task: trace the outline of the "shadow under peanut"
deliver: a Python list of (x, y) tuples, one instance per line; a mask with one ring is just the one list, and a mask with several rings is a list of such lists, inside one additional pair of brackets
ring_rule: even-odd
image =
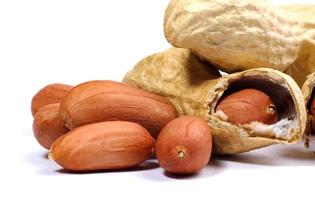
[(224, 164), (220, 161), (212, 158), (206, 166), (200, 171), (196, 173), (192, 174), (175, 174), (164, 171), (164, 175), (169, 178), (176, 179), (187, 179), (204, 178), (208, 178), (216, 175), (221, 173), (222, 172), (224, 168)]
[(49, 160), (48, 153), (49, 152), (45, 152), (42, 154), (42, 158), (45, 159)]
[(46, 175), (56, 175), (56, 173), (54, 171), (55, 168), (58, 167), (54, 162), (48, 159), (48, 151), (44, 149), (40, 149), (35, 151), (30, 152), (26, 152), (23, 157), (24, 161), (30, 165), (31, 165), (34, 167), (37, 174)]
[(237, 163), (245, 164), (271, 166), (315, 166), (315, 153), (305, 148), (304, 148), (303, 144), (297, 144), (293, 145), (276, 145), (260, 149), (245, 153), (233, 155), (225, 156), (216, 156), (216, 159), (223, 161), (229, 161)]
[(131, 172), (142, 171), (151, 170), (159, 167), (159, 166), (156, 160), (152, 159), (146, 161), (138, 166), (132, 168), (117, 170), (102, 170), (86, 172), (75, 172), (63, 169), (53, 161), (48, 159), (48, 151), (44, 149), (38, 149), (40, 150), (25, 153), (24, 158), (25, 162), (29, 163), (30, 165), (34, 166), (37, 173), (43, 175), (57, 175), (78, 174), (85, 174), (106, 173), (112, 173), (127, 172)]
[(149, 162), (149, 160), (135, 167), (125, 169), (113, 170), (99, 170), (79, 172), (67, 170), (65, 169), (59, 169), (55, 171), (55, 172), (63, 174), (89, 174), (106, 173), (113, 173), (130, 172), (134, 172), (150, 170), (154, 169), (159, 167), (158, 163), (150, 160)]
[(222, 173), (225, 169), (223, 161), (216, 160), (211, 158), (211, 159), (207, 166), (206, 166), (201, 170), (198, 173), (185, 175), (179, 174), (175, 174), (167, 172), (164, 169), (160, 168), (147, 172), (146, 172), (139, 174), (142, 178), (146, 180), (150, 180), (162, 182), (166, 182), (180, 180), (186, 181), (187, 180), (192, 180), (197, 179), (208, 178), (216, 176)]
[(164, 175), (169, 178), (178, 179), (188, 179), (192, 178), (197, 177), (199, 172), (198, 173), (190, 174), (176, 174), (164, 171)]

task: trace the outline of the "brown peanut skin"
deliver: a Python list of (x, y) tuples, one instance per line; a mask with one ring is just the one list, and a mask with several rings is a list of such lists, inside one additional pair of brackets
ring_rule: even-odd
[(91, 123), (106, 121), (128, 121), (137, 123), (145, 127), (155, 139), (162, 128), (170, 121), (176, 117), (176, 111), (172, 104), (165, 98), (142, 90), (123, 83), (111, 81), (91, 81), (79, 85), (70, 91), (70, 92), (64, 99), (61, 104), (60, 113), (66, 125), (70, 130), (79, 126)]
[(40, 145), (47, 149), (50, 149), (53, 142), (63, 135), (69, 131), (64, 125), (63, 121), (59, 115), (60, 103), (56, 103), (58, 104), (53, 104), (47, 105), (41, 108), (35, 115), (33, 121), (33, 130), (35, 138), (36, 138)]
[[(275, 105), (272, 100), (268, 95), (261, 91), (256, 89), (244, 89), (234, 93), (224, 98), (217, 106), (216, 111), (221, 110), (228, 117), (228, 121), (232, 123), (239, 124), (245, 124), (250, 123), (255, 121), (260, 122), (266, 124), (272, 124), (278, 122), (278, 116)], [(270, 106), (275, 109), (274, 112), (267, 111)]]
[(107, 122), (101, 122), (82, 126), (71, 131), (57, 140), (53, 145), (50, 152), (50, 157), (65, 169), (73, 171), (83, 171), (104, 170), (123, 169), (136, 166), (148, 159), (151, 154), (152, 153), (155, 141), (147, 130), (138, 124), (130, 122), (114, 121)]
[(56, 83), (55, 84), (51, 84), (46, 86), (37, 92), (32, 99), (31, 106), (32, 115), (34, 116), (39, 109), (44, 106), (47, 105), (56, 103), (60, 103), (66, 94), (71, 90), (73, 86), (68, 85), (64, 84)]
[(212, 150), (212, 138), (211, 134), (210, 129), (206, 122), (200, 118), (188, 116), (182, 116), (172, 121), (163, 128), (157, 140), (156, 145), (156, 155), (158, 160), (161, 167), (168, 172), (179, 174), (189, 174), (196, 173), (204, 167), (206, 166), (210, 159)]

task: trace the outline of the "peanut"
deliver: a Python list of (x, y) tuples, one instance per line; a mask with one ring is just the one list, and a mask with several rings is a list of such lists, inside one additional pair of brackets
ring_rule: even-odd
[(57, 140), (51, 148), (49, 157), (54, 160), (65, 169), (73, 171), (82, 171), (103, 170), (122, 169), (136, 166), (146, 160), (152, 153), (154, 145), (154, 140), (146, 129), (135, 123), (118, 121), (111, 121), (91, 124), (80, 127), (71, 131)]
[(46, 86), (36, 93), (34, 97), (32, 98), (31, 107), (32, 115), (34, 116), (38, 110), (42, 107), (46, 105), (57, 103), (60, 103), (64, 96), (71, 90), (72, 86), (63, 84), (55, 83), (56, 84), (51, 84)]
[(210, 159), (212, 148), (212, 138), (211, 134), (210, 129), (206, 122), (200, 118), (188, 116), (182, 116), (172, 121), (163, 128), (157, 140), (156, 147), (156, 155), (160, 165), (163, 168), (167, 171), (172, 173), (185, 174), (195, 173), (202, 169), (202, 168), (206, 166)]
[(44, 106), (35, 114), (33, 121), (33, 130), (35, 138), (36, 138), (40, 145), (49, 150), (51, 146), (55, 140), (69, 131), (64, 125), (59, 113), (60, 102), (55, 104), (52, 104)]
[(266, 124), (272, 124), (278, 121), (278, 117), (276, 107), (272, 101), (270, 97), (263, 92), (259, 90), (253, 89), (243, 89), (243, 90), (233, 93), (222, 100), (218, 105), (216, 109), (217, 111), (221, 110), (228, 118), (229, 122), (237, 124), (243, 124), (250, 123), (255, 121), (260, 122)]
[(170, 121), (176, 117), (176, 110), (166, 98), (150, 93), (146, 92), (134, 87), (125, 84), (112, 81), (91, 81), (79, 85), (72, 90), (64, 99), (61, 104), (60, 113), (68, 128), (71, 129), (86, 124), (97, 122), (117, 120), (124, 121), (128, 121), (138, 123), (144, 127), (156, 138), (162, 128)]

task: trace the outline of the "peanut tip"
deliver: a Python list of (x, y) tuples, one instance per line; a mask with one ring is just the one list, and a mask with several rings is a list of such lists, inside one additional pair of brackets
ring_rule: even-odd
[(181, 160), (184, 159), (185, 155), (186, 154), (182, 151), (179, 151), (177, 154), (179, 159)]
[(54, 161), (54, 159), (53, 155), (51, 151), (49, 151), (48, 155), (48, 159)]
[(272, 104), (268, 106), (266, 110), (268, 114), (269, 112), (271, 115), (275, 114), (276, 110), (276, 109), (275, 105)]

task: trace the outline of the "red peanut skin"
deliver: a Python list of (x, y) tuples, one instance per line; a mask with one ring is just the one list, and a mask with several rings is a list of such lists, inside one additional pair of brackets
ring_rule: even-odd
[(71, 90), (73, 86), (64, 84), (56, 83), (55, 84), (51, 84), (46, 86), (36, 93), (32, 99), (31, 106), (32, 115), (34, 116), (39, 109), (46, 105), (57, 103), (60, 103), (66, 94)]
[(220, 110), (224, 112), (224, 114), (228, 117), (228, 121), (232, 123), (239, 124), (243, 124), (250, 123), (255, 121), (260, 122), (266, 124), (272, 124), (278, 121), (278, 116), (276, 111), (272, 113), (268, 112), (268, 107), (271, 106), (275, 107), (273, 102), (270, 97), (263, 92), (259, 90), (253, 89), (244, 89), (234, 93), (228, 96), (221, 101), (217, 106), (216, 111)]
[(50, 149), (53, 142), (63, 135), (69, 131), (64, 125), (63, 121), (60, 116), (59, 113), (60, 104), (58, 102), (57, 104), (53, 104), (47, 105), (41, 108), (35, 115), (33, 121), (33, 130), (35, 138), (36, 138), (40, 145), (47, 149)]
[(134, 167), (145, 161), (152, 153), (155, 141), (147, 130), (138, 124), (130, 122), (114, 121), (110, 121), (91, 124), (79, 127), (71, 131), (57, 140), (53, 145), (50, 152), (50, 157), (65, 169), (74, 171), (114, 170)]
[[(172, 121), (164, 127), (159, 136), (156, 143), (156, 155), (158, 160), (161, 167), (168, 172), (172, 173), (181, 174), (189, 174), (196, 173), (206, 166), (210, 159), (212, 150), (212, 138), (209, 126), (205, 121), (199, 118), (190, 116), (182, 116)], [(180, 151), (184, 153), (184, 157), (180, 159), (179, 155)]]
[(80, 126), (91, 123), (107, 121), (128, 121), (137, 123), (144, 127), (156, 138), (163, 127), (170, 121), (176, 117), (176, 111), (172, 104), (165, 98), (142, 90), (123, 83), (111, 81), (91, 81), (79, 85), (70, 91), (70, 92), (64, 99), (61, 104), (60, 113), (66, 125), (70, 130)]

